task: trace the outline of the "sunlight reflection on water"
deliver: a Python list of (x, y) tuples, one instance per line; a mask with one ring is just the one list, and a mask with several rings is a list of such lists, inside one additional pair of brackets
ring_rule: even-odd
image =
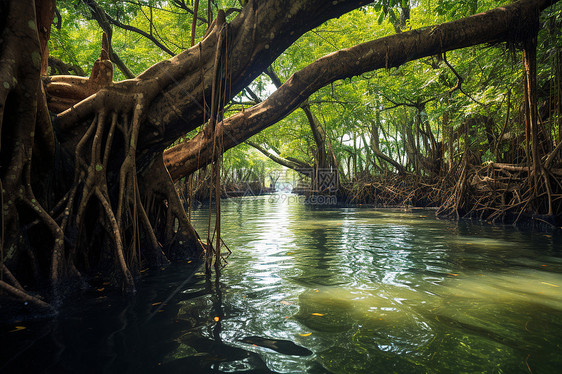
[[(243, 314), (226, 318), (244, 321), (244, 331), (231, 332), (228, 344), (248, 349), (236, 340), (244, 335), (266, 335), (271, 338), (291, 340), (316, 352), (312, 358), (290, 358), (262, 348), (256, 348), (270, 369), (281, 372), (299, 372), (319, 363), (324, 369), (337, 372), (379, 372), (386, 369), (401, 372), (464, 370), (486, 371), (493, 368), (524, 370), (527, 355), (540, 354), (552, 358), (553, 362), (541, 365), (548, 371), (562, 361), (546, 344), (550, 340), (562, 341), (559, 329), (548, 338), (541, 336), (540, 330), (529, 331), (529, 325), (545, 324), (558, 329), (558, 317), (562, 316), (562, 265), (549, 263), (549, 271), (537, 266), (530, 258), (538, 256), (536, 239), (540, 242), (545, 238), (510, 229), (498, 230), (483, 226), (434, 220), (431, 212), (406, 213), (398, 211), (343, 208), (319, 210), (285, 202), (276, 205), (264, 198), (255, 198), (263, 203), (262, 211), (250, 212), (259, 216), (246, 222), (253, 224), (254, 239), (248, 243), (237, 236), (238, 231), (231, 229), (228, 204), (224, 207), (222, 231), (225, 239), (235, 251), (223, 273), (222, 283), (230, 285), (237, 283), (239, 292), (226, 298), (225, 302), (235, 304), (244, 299)], [(537, 324), (537, 316), (544, 319)]]

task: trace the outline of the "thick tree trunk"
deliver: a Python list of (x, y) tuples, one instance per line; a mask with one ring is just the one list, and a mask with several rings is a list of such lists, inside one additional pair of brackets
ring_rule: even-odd
[[(63, 232), (40, 203), (32, 187), (32, 155), (34, 148), (47, 151), (47, 157), (51, 149), (52, 129), (48, 121), (40, 87), (40, 75), (42, 64), (41, 49), (36, 24), (37, 19), (33, 0), (0, 2), (0, 13), (2, 14), (0, 34), (0, 96), (0, 190), (2, 206), (2, 220), (0, 250), (1, 263), (0, 275), (3, 280), (7, 274), (9, 279), (16, 279), (5, 264), (9, 262), (16, 261), (26, 253), (20, 249), (27, 249), (36, 242), (31, 234), (26, 242), (22, 239), (20, 227), (33, 224), (31, 230), (34, 233), (47, 231), (52, 239), (44, 244), (44, 250), (27, 258), (32, 264), (47, 263), (42, 275), (56, 282), (59, 276), (59, 269), (57, 265), (60, 259), (63, 242)], [(18, 288), (18, 281), (11, 281), (11, 285), (3, 285), (3, 289), (16, 298), (28, 301), (30, 296)], [(38, 299), (34, 304), (40, 306), (44, 306)]]
[[(116, 268), (103, 270), (113, 273), (124, 289), (134, 290), (133, 274), (142, 266), (162, 263), (170, 259), (198, 256), (204, 251), (219, 253), (218, 248), (205, 248), (188, 221), (168, 173), (162, 163), (162, 150), (181, 135), (206, 121), (209, 113), (220, 121), (220, 103), (228, 100), (251, 81), (304, 32), (333, 17), (365, 4), (367, 0), (344, 0), (327, 4), (322, 0), (249, 2), (240, 15), (230, 24), (226, 24), (224, 13), (219, 12), (207, 36), (201, 43), (171, 59), (155, 65), (134, 79), (113, 83), (109, 39), (105, 36), (100, 58), (95, 64), (90, 77), (61, 76), (45, 79), (50, 105), (58, 114), (55, 120), (57, 149), (63, 161), (61, 168), (43, 170), (53, 174), (51, 194), (38, 200), (33, 192), (31, 167), (34, 139), (53, 139), (53, 128), (46, 110), (36, 111), (37, 103), (45, 104), (39, 82), (41, 64), (33, 0), (2, 1), (0, 58), (10, 63), (0, 66), (0, 117), (2, 121), (2, 173), (0, 182), (10, 199), (2, 199), (2, 208), (7, 213), (1, 223), (11, 234), (2, 245), (2, 265), (13, 272), (16, 279), (24, 276), (27, 284), (38, 285), (50, 278), (55, 284), (60, 278), (96, 271), (111, 258)], [(32, 260), (25, 259), (22, 237), (31, 233), (29, 227), (39, 227), (40, 234), (27, 252)], [(44, 250), (44, 244), (53, 241), (51, 252)], [(205, 136), (216, 138), (212, 126)], [(33, 159), (42, 160), (44, 155), (37, 154)], [(29, 261), (34, 272), (25, 267)]]
[[(227, 100), (232, 98), (258, 76), (289, 46), (305, 32), (332, 18), (369, 3), (369, 0), (343, 0), (327, 3), (323, 0), (275, 0), (265, 1), (249, 0), (239, 15), (228, 26), (229, 53), (227, 58), (228, 74)], [(157, 135), (152, 131), (146, 131), (147, 137), (139, 140), (143, 147), (154, 147), (162, 150), (185, 133), (194, 129), (206, 121), (204, 107), (209, 104), (212, 81), (212, 68), (219, 32), (211, 32), (201, 43), (173, 58), (146, 71), (139, 78), (148, 78), (157, 71), (166, 69), (177, 64), (183, 65), (186, 69), (184, 74), (159, 94), (151, 104), (147, 114), (146, 127), (158, 129)], [(223, 77), (227, 81), (226, 73)]]

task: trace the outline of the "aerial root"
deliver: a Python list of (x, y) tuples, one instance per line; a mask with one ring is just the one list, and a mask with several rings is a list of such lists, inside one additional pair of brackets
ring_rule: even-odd
[[(5, 165), (9, 173), (6, 179), (0, 180), (0, 209), (2, 213), (0, 247), (0, 289), (18, 298), (42, 307), (52, 308), (49, 304), (29, 294), (7, 267), (11, 265), (4, 255), (4, 246), (9, 247), (17, 238), (9, 237), (9, 242), (4, 244), (4, 229), (10, 224), (22, 223), (24, 232), (38, 224), (52, 241), (52, 252), (46, 254), (49, 264), (45, 271), (41, 268), (44, 255), (39, 255), (38, 249), (31, 246), (24, 246), (25, 253), (29, 256), (30, 273), (39, 281), (46, 276), (50, 277), (56, 301), (59, 280), (67, 276), (82, 276), (77, 266), (83, 262), (86, 268), (93, 268), (107, 257), (115, 258), (115, 271), (122, 276), (123, 288), (133, 292), (135, 288), (132, 270), (141, 266), (141, 247), (161, 264), (169, 261), (163, 250), (168, 244), (165, 238), (160, 238), (155, 230), (159, 222), (141, 202), (147, 197), (139, 187), (136, 154), (140, 129), (149, 103), (171, 81), (168, 70), (160, 80), (153, 78), (132, 80), (116, 88), (108, 74), (92, 74), (90, 81), (97, 88), (84, 105), (80, 104), (67, 109), (66, 115), (59, 116), (59, 128), (62, 132), (71, 128), (83, 132), (74, 149), (74, 179), (65, 194), (54, 206), (45, 208), (35, 197), (31, 184), (31, 151), (33, 144), (31, 140), (19, 141), (25, 146), (16, 148), (17, 154), (11, 158), (15, 165)], [(176, 237), (197, 238), (191, 226), (179, 211), (182, 207), (175, 202), (168, 190), (167, 197), (170, 207), (168, 217), (172, 227), (179, 221), (178, 232), (168, 230), (174, 241)], [(24, 222), (17, 212), (15, 218), (6, 223), (4, 211), (17, 211), (20, 207), (33, 213), (26, 214)], [(102, 51), (101, 59), (94, 66), (111, 73), (111, 63)], [(33, 128), (20, 127), (16, 135), (33, 133)], [(93, 219), (96, 223), (92, 231), (85, 227)], [(82, 238), (96, 238), (93, 242), (82, 242)], [(5, 196), (10, 196), (9, 205), (4, 203)], [(147, 245), (141, 245), (141, 237), (146, 238)], [(6, 98), (4, 94), (0, 99), (0, 103), (4, 103)], [(36, 123), (30, 120), (24, 123)]]
[(137, 200), (137, 204), (139, 212), (139, 216), (146, 230), (146, 234), (147, 234), (151, 244), (152, 249), (155, 253), (156, 256), (160, 258), (159, 262), (169, 263), (167, 256), (163, 253), (161, 244), (158, 241), (154, 232), (154, 230), (144, 207), (141, 202), (140, 195), (138, 192), (136, 195)]
[[(481, 166), (470, 165), (463, 159), (448, 173), (436, 178), (425, 178), (409, 174), (400, 175), (396, 174), (385, 175), (357, 180), (352, 183), (342, 183), (341, 187), (348, 202), (359, 203), (372, 203), (379, 206), (431, 206), (438, 207), (435, 215), (459, 220), (464, 217), (476, 217), (484, 221), (516, 223), (524, 216), (552, 225), (554, 218), (553, 213), (559, 211), (562, 203), (562, 184), (559, 180), (562, 173), (562, 169), (547, 168), (548, 158), (539, 169), (538, 178), (534, 179), (533, 170), (525, 166), (497, 163), (491, 163)], [(558, 152), (562, 147), (558, 147), (554, 152)]]
[(45, 302), (34, 296), (30, 295), (22, 289), (14, 286), (4, 281), (0, 280), (0, 289), (1, 289), (21, 300), (32, 304), (38, 307), (46, 309), (53, 310), (54, 308), (49, 304)]
[(499, 220), (505, 221), (509, 214), (514, 216), (514, 223), (518, 222), (522, 215), (528, 215), (538, 220), (543, 220), (535, 217), (543, 215), (552, 218), (555, 210), (555, 204), (560, 204), (559, 200), (562, 198), (562, 187), (553, 173), (559, 173), (559, 170), (549, 170), (542, 166), (538, 169), (540, 174), (536, 179), (532, 169), (524, 166), (496, 163), (490, 163), (480, 167), (473, 167), (459, 178), (457, 185), (463, 184), (471, 190), (470, 194), (460, 191), (455, 187), (447, 200), (438, 210), (437, 215), (450, 216), (456, 212), (459, 218), (477, 215), (480, 219), (495, 222)]
[(6, 264), (1, 264), (0, 268), (2, 268), (0, 270), (3, 276), (5, 276), (12, 286), (22, 291), (24, 291), (24, 289), (11, 272), (5, 265)]
[(165, 245), (166, 254), (170, 260), (178, 258), (176, 250), (184, 251), (188, 248), (191, 253), (184, 253), (179, 255), (183, 258), (186, 254), (191, 255), (198, 253), (204, 253), (206, 247), (201, 241), (199, 236), (189, 221), (180, 199), (178, 193), (168, 172), (163, 163), (162, 157), (148, 167), (139, 177), (142, 182), (142, 186), (146, 188), (142, 192), (144, 197), (150, 201), (149, 210), (153, 213), (150, 215), (157, 219), (153, 222), (153, 227), (159, 227), (158, 231)]
[(413, 174), (405, 173), (401, 174), (385, 174), (378, 176), (371, 176), (355, 181), (357, 183), (342, 183), (342, 188), (345, 196), (350, 196), (347, 201), (353, 203), (372, 203), (383, 206), (400, 206), (417, 205), (421, 202), (425, 202), (424, 205), (435, 205), (439, 200), (440, 190), (439, 185), (440, 181), (434, 181), (429, 179), (425, 180)]
[(131, 273), (127, 265), (123, 251), (123, 246), (121, 236), (121, 231), (115, 217), (110, 204), (107, 197), (98, 189), (96, 189), (95, 193), (99, 200), (108, 218), (116, 249), (117, 258), (120, 266), (123, 273), (126, 289), (127, 291), (131, 292), (135, 291), (134, 281)]
[[(136, 150), (140, 128), (148, 98), (140, 94), (132, 93), (120, 98), (121, 102), (118, 107), (114, 105), (104, 106), (93, 114), (93, 120), (75, 147), (75, 177), (71, 189), (57, 205), (57, 211), (63, 210), (57, 218), (64, 232), (72, 221), (79, 233), (81, 231), (94, 199), (99, 205), (102, 213), (100, 219), (107, 232), (109, 240), (115, 250), (116, 264), (123, 276), (124, 288), (134, 292), (134, 280), (131, 271), (132, 267), (139, 267), (141, 261), (140, 224), (144, 227), (142, 234), (146, 236), (151, 247), (150, 254), (154, 254), (158, 263), (165, 263), (169, 261), (162, 251), (162, 246), (158, 240), (146, 209), (142, 203), (137, 177)], [(115, 193), (110, 195), (108, 188), (108, 174), (110, 170), (118, 171)], [(168, 226), (174, 226), (174, 221), (179, 214), (172, 208), (173, 215), (169, 215), (172, 222)], [(115, 146), (125, 151), (120, 162), (114, 156), (120, 154)], [(120, 142), (115, 143), (117, 132), (121, 133)]]

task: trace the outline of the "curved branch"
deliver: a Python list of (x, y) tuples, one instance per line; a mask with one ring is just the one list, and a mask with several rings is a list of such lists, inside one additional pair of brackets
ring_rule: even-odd
[(109, 42), (109, 47), (108, 51), (111, 61), (115, 63), (119, 69), (127, 79), (131, 79), (135, 77), (135, 75), (125, 64), (120, 58), (113, 50), (111, 42), (112, 36), (112, 29), (110, 23), (111, 18), (109, 16), (94, 0), (82, 0), (89, 8), (92, 16), (98, 23), (98, 24), (107, 35)]
[[(94, 0), (82, 0), (90, 9), (93, 17), (99, 22), (107, 22), (125, 30), (131, 31), (136, 33), (150, 40), (157, 46), (171, 56), (176, 55), (171, 50), (164, 45), (153, 36), (148, 33), (133, 26), (128, 25), (124, 24), (108, 15)], [(100, 26), (105, 27), (100, 24)]]
[(396, 168), (399, 174), (404, 174), (405, 170), (403, 166), (399, 163), (390, 157), (385, 154), (377, 147), (373, 144), (371, 146), (374, 155), (383, 160), (389, 163), (394, 167)]
[[(313, 93), (325, 85), (337, 80), (353, 76), (376, 69), (396, 67), (406, 62), (435, 54), (479, 44), (503, 41), (510, 41), (525, 34), (525, 28), (541, 11), (557, 0), (525, 0), (462, 19), (427, 28), (405, 32), (368, 42), (332, 53), (319, 59), (293, 75), (276, 91), (266, 100), (251, 108), (225, 119), (216, 129), (224, 132), (224, 150), (234, 147), (253, 135), (274, 124), (296, 109)], [(212, 138), (207, 138), (201, 133), (192, 139), (166, 150), (164, 154), (164, 162), (174, 180), (190, 174), (210, 161)]]
[(457, 78), (457, 82), (455, 86), (451, 89), (449, 90), (449, 94), (457, 90), (457, 89), (461, 91), (463, 94), (476, 103), (482, 106), (486, 106), (486, 105), (478, 101), (466, 92), (464, 90), (462, 87), (462, 84), (464, 81), (463, 77), (459, 74), (453, 66), (447, 61), (446, 57), (446, 53), (443, 53), (443, 60), (445, 63), (454, 74)]
[(284, 158), (275, 154), (269, 150), (258, 144), (250, 140), (246, 140), (245, 143), (251, 146), (259, 151), (264, 155), (273, 161), (281, 165), (296, 171), (307, 176), (311, 175), (304, 170), (309, 171), (313, 169), (313, 167), (299, 160), (290, 159)]

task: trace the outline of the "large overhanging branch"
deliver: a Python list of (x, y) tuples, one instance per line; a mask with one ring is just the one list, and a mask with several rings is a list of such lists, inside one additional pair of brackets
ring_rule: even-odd
[[(340, 50), (323, 57), (296, 73), (266, 100), (251, 108), (225, 119), (221, 125), (217, 127), (219, 135), (223, 137), (224, 150), (231, 148), (243, 142), (251, 136), (276, 123), (301, 105), (311, 94), (331, 82), (378, 69), (396, 67), (413, 60), (443, 52), (485, 43), (505, 42), (519, 42), (535, 32), (540, 12), (558, 0), (524, 0), (519, 2), (490, 10), (473, 16), (439, 25), (397, 34), (358, 45), (351, 48)], [(207, 138), (202, 132), (190, 140), (173, 147), (165, 151), (164, 161), (174, 180), (190, 174), (199, 168), (209, 163), (212, 152), (213, 137)]]
[[(226, 103), (247, 86), (269, 66), (274, 60), (303, 34), (330, 19), (341, 15), (371, 2), (371, 0), (339, 0), (335, 1), (317, 0), (249, 0), (240, 13), (228, 26), (228, 68), (225, 75), (228, 86), (225, 90)], [(205, 102), (210, 103), (213, 66), (218, 33), (212, 33), (200, 43), (170, 60), (174, 64), (178, 57), (182, 56), (180, 63), (186, 66), (184, 75), (168, 87), (153, 101), (147, 114), (146, 126), (158, 129), (158, 133), (151, 131), (147, 131), (147, 137), (139, 140), (143, 147), (162, 151), (181, 136), (203, 124), (205, 120), (203, 108)], [(166, 70), (170, 64), (164, 63), (156, 70)]]

